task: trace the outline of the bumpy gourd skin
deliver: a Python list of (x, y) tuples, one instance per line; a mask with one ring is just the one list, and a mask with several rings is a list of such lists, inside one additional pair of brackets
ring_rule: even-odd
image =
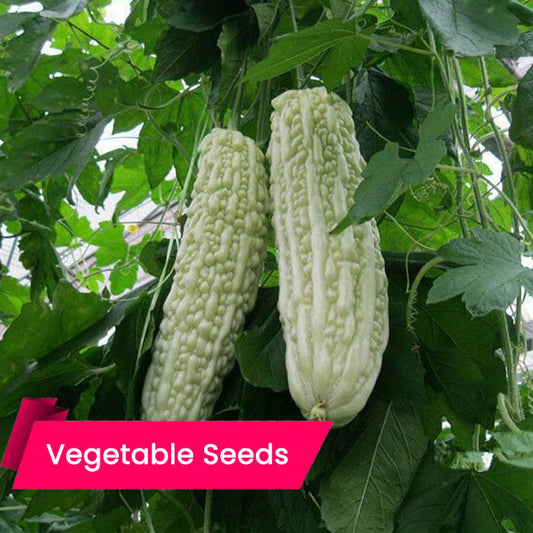
[(351, 421), (364, 406), (374, 386), (381, 367), (382, 356), (388, 340), (388, 312), (387, 283), (376, 224), (374, 220), (358, 225), (353, 225), (339, 235), (329, 234), (352, 207), (354, 191), (360, 182), (364, 162), (360, 154), (350, 109), (337, 95), (328, 93), (324, 88), (287, 91), (273, 100), (272, 135), (267, 155), (271, 162), (271, 197), (278, 250), (280, 295), (278, 305), (286, 343), (286, 362), (290, 392), (305, 417), (311, 419), (333, 420), (336, 428)]
[(199, 420), (208, 418), (220, 393), (223, 379), (234, 365), (234, 344), (243, 326), (245, 314), (254, 306), (266, 251), (266, 216), (268, 193), (264, 157), (253, 140), (236, 131), (215, 128), (202, 142), (199, 151), (199, 168), (188, 216), (176, 261), (173, 285), (164, 306), (164, 316), (154, 345), (152, 362), (146, 377), (142, 397), (142, 417), (148, 420)]

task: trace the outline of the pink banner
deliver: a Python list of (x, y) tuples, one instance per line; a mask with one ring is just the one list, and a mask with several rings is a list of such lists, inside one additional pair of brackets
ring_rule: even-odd
[(10, 469), (17, 470), (34, 422), (38, 420), (42, 421), (46, 420), (50, 421), (55, 420), (66, 420), (68, 410), (54, 406), (58, 399), (52, 398), (29, 399), (24, 398), (21, 403), (13, 429), (2, 461), (1, 466)]
[[(299, 489), (331, 426), (332, 422), (243, 422), (107, 422), (39, 421), (34, 422), (21, 459), (14, 485), (15, 489), (275, 489)], [(17, 437), (15, 444), (9, 443), (12, 450), (22, 441)], [(14, 467), (7, 465), (5, 456), (1, 466)], [(14, 461), (8, 457), (8, 463), (13, 465)]]

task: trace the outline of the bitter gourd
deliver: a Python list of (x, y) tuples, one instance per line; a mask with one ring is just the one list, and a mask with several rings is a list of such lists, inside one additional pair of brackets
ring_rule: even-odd
[(351, 421), (364, 406), (374, 386), (381, 367), (382, 356), (388, 340), (388, 314), (387, 281), (379, 245), (379, 236), (375, 220), (351, 226), (339, 235), (330, 233), (346, 214), (353, 203), (354, 192), (360, 182), (364, 161), (360, 155), (350, 108), (341, 98), (320, 88), (287, 91), (273, 100), (272, 135), (267, 154), (271, 163), (271, 182), (270, 189), (278, 256), (280, 292), (278, 306), (286, 344), (286, 365), (291, 395), (306, 418), (333, 420), (335, 426), (339, 427)]
[(266, 250), (268, 188), (263, 155), (253, 140), (236, 131), (216, 128), (206, 136), (199, 147), (198, 173), (176, 262), (172, 287), (164, 305), (164, 315), (153, 349), (153, 359), (146, 375), (142, 396), (142, 417), (149, 420), (198, 420), (208, 418), (219, 395), (223, 379), (234, 364), (234, 344), (243, 326), (245, 315), (254, 305)]

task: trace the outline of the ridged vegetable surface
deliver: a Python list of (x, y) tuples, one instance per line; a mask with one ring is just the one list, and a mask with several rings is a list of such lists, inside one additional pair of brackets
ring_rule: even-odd
[(234, 365), (234, 344), (243, 326), (245, 315), (254, 305), (266, 250), (266, 214), (268, 194), (263, 155), (253, 140), (236, 131), (216, 128), (205, 137), (199, 148), (198, 173), (180, 247), (177, 255), (173, 285), (164, 306), (164, 316), (153, 349), (153, 359), (145, 380), (142, 398), (142, 417), (149, 420), (198, 420), (208, 418), (219, 395), (223, 379)]
[(286, 364), (291, 395), (306, 418), (332, 420), (337, 428), (351, 421), (364, 406), (374, 386), (381, 367), (382, 356), (388, 340), (388, 314), (387, 283), (377, 227), (374, 220), (358, 225), (353, 225), (338, 235), (330, 234), (351, 207), (355, 190), (360, 182), (364, 162), (360, 154), (350, 109), (337, 95), (328, 93), (324, 88), (287, 91), (273, 100), (272, 135), (268, 153), (271, 163), (271, 197), (278, 250), (280, 295), (278, 305), (286, 343)]

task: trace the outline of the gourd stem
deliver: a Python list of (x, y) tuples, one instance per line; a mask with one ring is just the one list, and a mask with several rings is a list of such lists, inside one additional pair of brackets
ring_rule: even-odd
[(211, 517), (213, 497), (213, 490), (209, 488), (206, 492), (204, 511), (203, 533), (211, 533)]

